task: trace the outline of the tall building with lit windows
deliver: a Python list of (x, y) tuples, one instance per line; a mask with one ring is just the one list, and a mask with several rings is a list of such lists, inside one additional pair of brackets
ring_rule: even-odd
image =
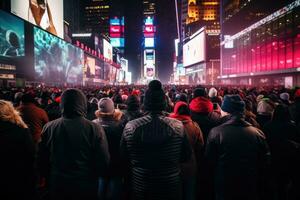
[(155, 0), (143, 0), (143, 12), (144, 16), (151, 16), (155, 15), (156, 11), (156, 5)]
[(111, 5), (111, 0), (88, 0), (90, 1), (85, 1), (84, 10), (84, 18), (83, 23), (84, 31), (89, 32), (98, 33), (96, 34), (102, 35), (109, 36), (110, 9)]
[(223, 84), (256, 85), (267, 85), (272, 86), (276, 85), (288, 87), (292, 87), (300, 84), (300, 0), (271, 1), (265, 0), (224, 0), (222, 6), (221, 63), (221, 74), (220, 78)]

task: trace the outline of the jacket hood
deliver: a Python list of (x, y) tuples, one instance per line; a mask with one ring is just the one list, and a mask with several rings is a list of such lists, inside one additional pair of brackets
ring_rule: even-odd
[(189, 107), (192, 112), (199, 113), (209, 113), (213, 111), (213, 106), (212, 102), (208, 99), (204, 97), (196, 97), (198, 98), (194, 98), (191, 102), (189, 106)]
[(80, 90), (76, 89), (69, 89), (65, 91), (64, 91), (61, 97), (61, 101), (60, 105), (61, 111), (63, 116), (68, 118), (72, 118), (80, 116), (85, 116), (87, 111), (87, 101), (85, 96)]
[(187, 107), (188, 107), (188, 104), (184, 102), (180, 101), (176, 103), (174, 109), (174, 113), (171, 113), (169, 116), (169, 117), (174, 118), (180, 121), (188, 120), (189, 122), (191, 119), (192, 118), (188, 115), (180, 115), (179, 113), (179, 109), (184, 106)]
[(121, 119), (123, 115), (123, 114), (119, 109), (115, 109), (113, 113), (104, 113), (99, 110), (96, 111), (95, 114), (97, 118), (101, 118), (103, 120), (108, 119), (112, 119), (117, 121), (121, 120)]

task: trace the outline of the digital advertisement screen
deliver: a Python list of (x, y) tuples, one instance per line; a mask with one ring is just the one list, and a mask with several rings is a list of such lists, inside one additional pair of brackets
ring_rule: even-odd
[(148, 16), (145, 20), (145, 25), (153, 25), (154, 20), (153, 17)]
[(111, 69), (111, 65), (105, 62), (104, 63), (104, 72), (103, 79), (107, 81), (111, 80), (110, 79)]
[(83, 64), (84, 58), (83, 51), (80, 49), (38, 28), (34, 27), (34, 45), (35, 67), (36, 79), (43, 82), (50, 83), (62, 83), (81, 84), (83, 80)]
[(154, 76), (154, 68), (146, 68), (146, 77), (149, 78), (153, 78)]
[(124, 38), (111, 38), (111, 45), (114, 47), (124, 47), (125, 45), (125, 43)]
[(145, 38), (145, 47), (152, 48), (155, 46), (154, 41), (155, 41), (154, 38)]
[(191, 39), (190, 41), (183, 45), (183, 63), (184, 67), (188, 66), (201, 62), (205, 60), (205, 32), (203, 31), (198, 35)]
[(85, 54), (84, 57), (84, 66), (83, 70), (84, 74), (84, 78), (95, 78), (95, 71), (96, 63), (95, 58), (89, 56)]
[(25, 55), (24, 40), (24, 22), (16, 17), (12, 15), (1, 10), (0, 11), (0, 57), (16, 57), (23, 56)]
[(103, 39), (103, 54), (104, 58), (111, 60), (113, 60), (113, 50), (112, 46), (107, 40)]
[(97, 59), (96, 61), (95, 72), (95, 80), (105, 79), (104, 78), (104, 61), (102, 60)]
[(63, 24), (63, 0), (31, 0), (27, 1), (23, 0), (11, 0), (11, 12), (16, 15), (28, 21), (33, 24), (38, 26), (47, 31), (62, 38), (64, 37)]

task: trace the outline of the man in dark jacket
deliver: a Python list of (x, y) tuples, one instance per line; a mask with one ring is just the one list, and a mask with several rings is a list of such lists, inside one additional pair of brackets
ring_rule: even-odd
[(121, 149), (124, 160), (130, 166), (131, 192), (131, 199), (136, 199), (141, 200), (145, 199), (150, 200), (182, 200), (182, 187), (180, 179), (180, 163), (188, 160), (191, 156), (191, 148), (186, 134), (185, 134), (183, 125), (180, 121), (164, 116), (163, 111), (166, 106), (166, 102), (165, 95), (160, 82), (156, 80), (150, 82), (148, 90), (146, 91), (144, 104), (145, 108), (149, 113), (143, 117), (129, 122), (124, 129), (123, 136), (121, 142)]
[(62, 94), (61, 103), (62, 117), (45, 125), (42, 134), (42, 139), (39, 145), (38, 164), (41, 174), (47, 177), (47, 184), (49, 188), (51, 199), (97, 199), (98, 176), (105, 171), (109, 161), (109, 157), (107, 141), (103, 129), (98, 125), (85, 119), (87, 104), (86, 98), (80, 90), (73, 89), (69, 89)]
[(96, 114), (97, 119), (92, 121), (103, 127), (109, 145), (110, 161), (109, 167), (103, 176), (101, 176), (99, 183), (99, 195), (101, 200), (109, 199), (112, 200), (117, 200), (121, 199), (121, 195), (123, 179), (123, 173), (124, 171), (121, 164), (122, 164), (120, 156), (120, 142), (123, 131), (126, 121), (124, 114), (118, 109), (114, 109), (114, 103), (111, 99), (106, 97), (101, 99), (98, 104), (98, 109), (95, 114)]
[(255, 200), (259, 199), (259, 179), (262, 177), (261, 170), (265, 167), (270, 155), (269, 150), (266, 143), (264, 134), (261, 131), (245, 121), (243, 117), (245, 106), (245, 104), (238, 95), (226, 95), (222, 107), (222, 113), (227, 115), (227, 120), (224, 124), (212, 129), (209, 135), (206, 148), (206, 157), (212, 170), (212, 174), (214, 178), (214, 189), (216, 200)]

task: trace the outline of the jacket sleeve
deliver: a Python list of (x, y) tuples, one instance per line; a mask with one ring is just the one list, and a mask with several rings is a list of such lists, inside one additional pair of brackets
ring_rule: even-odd
[(44, 178), (47, 178), (49, 174), (50, 166), (50, 150), (48, 145), (49, 141), (49, 133), (50, 135), (49, 129), (47, 125), (45, 125), (42, 131), (41, 136), (41, 140), (38, 145), (37, 162), (37, 166), (40, 176)]
[(215, 167), (216, 163), (217, 163), (218, 155), (218, 144), (219, 144), (218, 140), (219, 136), (215, 134), (214, 129), (212, 129), (209, 134), (208, 137), (205, 152), (205, 158), (207, 163), (209, 167)]
[(128, 166), (129, 160), (129, 156), (127, 142), (125, 137), (127, 134), (127, 133), (131, 131), (130, 125), (128, 122), (123, 131), (123, 132), (120, 143), (120, 153), (122, 161), (122, 164), (123, 162), (124, 166)]
[(198, 163), (199, 164), (197, 165), (202, 164), (198, 162), (203, 158), (204, 150), (204, 143), (203, 134), (200, 128), (197, 123), (193, 123), (195, 127), (195, 153), (196, 159)]
[(35, 145), (31, 136), (30, 132), (26, 129), (25, 131), (24, 129), (24, 142), (23, 151), (24, 159), (26, 162), (24, 166), (23, 165), (24, 174), (27, 178), (26, 186), (25, 184), (24, 187), (26, 187), (26, 191), (30, 196), (30, 194), (34, 194), (35, 184), (36, 179), (35, 174), (35, 169), (34, 165), (35, 157)]
[(180, 161), (182, 162), (186, 162), (190, 160), (192, 155), (192, 148), (187, 136), (186, 132), (184, 132), (182, 144), (181, 151), (181, 157)]
[(97, 125), (96, 126), (96, 137), (94, 143), (95, 155), (96, 171), (101, 175), (105, 172), (108, 167), (110, 160), (110, 156), (109, 152), (107, 139), (103, 128)]

